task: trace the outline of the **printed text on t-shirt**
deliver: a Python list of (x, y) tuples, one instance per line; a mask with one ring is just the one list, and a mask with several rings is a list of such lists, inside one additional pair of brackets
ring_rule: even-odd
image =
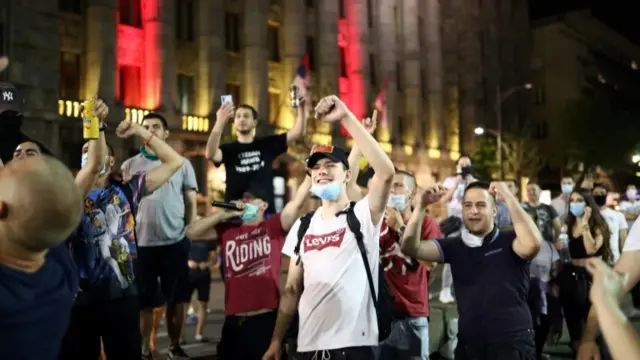
[(345, 228), (342, 228), (326, 234), (319, 235), (315, 235), (309, 234), (304, 236), (304, 251), (307, 252), (315, 250), (322, 250), (328, 247), (340, 247), (343, 241), (346, 230)]
[(257, 150), (242, 152), (238, 154), (239, 163), (236, 163), (236, 172), (241, 173), (256, 171), (265, 166), (264, 160), (261, 159), (261, 151)]
[(271, 251), (271, 239), (265, 228), (259, 228), (250, 233), (239, 234), (235, 239), (227, 241), (225, 245), (226, 263), (227, 267), (226, 276), (229, 277), (254, 276), (261, 275), (270, 269), (269, 258)]

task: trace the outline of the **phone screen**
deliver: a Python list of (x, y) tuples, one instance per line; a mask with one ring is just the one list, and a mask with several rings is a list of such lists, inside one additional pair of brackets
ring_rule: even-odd
[(221, 98), (221, 103), (223, 104), (234, 101), (232, 99), (232, 95), (222, 95)]

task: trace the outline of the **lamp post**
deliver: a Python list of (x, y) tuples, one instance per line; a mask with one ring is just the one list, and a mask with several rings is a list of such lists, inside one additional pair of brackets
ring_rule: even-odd
[(502, 130), (503, 132), (502, 111), (502, 104), (512, 95), (518, 91), (524, 89), (529, 90), (533, 88), (533, 85), (530, 83), (526, 83), (521, 85), (515, 86), (503, 92), (502, 93), (500, 83), (496, 87), (496, 95), (495, 102), (496, 100), (497, 124), (496, 138), (497, 150), (497, 160), (499, 168), (499, 180), (503, 180), (504, 176), (503, 167)]

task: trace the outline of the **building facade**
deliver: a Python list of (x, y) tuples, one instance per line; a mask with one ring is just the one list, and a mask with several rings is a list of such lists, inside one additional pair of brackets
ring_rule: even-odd
[[(194, 162), (202, 188), (217, 189), (224, 185), (224, 177), (219, 170), (212, 170), (203, 157), (204, 147), (222, 94), (232, 94), (234, 102), (254, 105), (260, 116), (258, 135), (286, 131), (294, 124), (294, 113), (289, 106), (288, 88), (303, 55), (309, 55), (314, 102), (327, 94), (338, 94), (360, 118), (371, 114), (374, 100), (385, 83), (387, 91), (387, 126), (379, 126), (376, 137), (398, 167), (415, 172), (421, 185), (440, 180), (454, 171), (453, 161), (463, 152), (472, 151), (475, 126), (493, 126), (495, 90), (500, 84), (517, 84), (527, 80), (531, 44), (526, 0), (501, 1), (453, 0), (69, 0), (34, 2), (9, 0), (1, 5), (0, 27), (2, 51), (12, 59), (7, 77), (21, 89), (27, 101), (25, 132), (48, 146), (72, 167), (79, 166), (81, 140), (79, 102), (98, 93), (110, 105), (112, 128), (124, 117), (136, 122), (148, 111), (160, 112), (168, 118), (172, 132), (171, 144)], [(310, 119), (308, 140), (290, 150), (290, 155), (274, 166), (281, 168), (283, 176), (293, 178), (303, 172), (299, 163), (313, 142), (351, 145), (341, 128)], [(138, 144), (108, 136), (120, 160), (136, 152)], [(232, 140), (231, 128), (224, 139)]]

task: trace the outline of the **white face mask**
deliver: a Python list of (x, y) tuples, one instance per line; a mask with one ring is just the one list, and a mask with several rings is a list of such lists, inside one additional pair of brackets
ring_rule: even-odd
[(469, 233), (467, 229), (462, 229), (461, 232), (461, 237), (464, 244), (468, 246), (473, 248), (482, 246), (484, 238), (482, 237), (477, 236), (473, 234)]
[(404, 195), (390, 195), (388, 200), (387, 207), (393, 208), (399, 211), (399, 212), (403, 212), (406, 209), (407, 205), (406, 199)]

